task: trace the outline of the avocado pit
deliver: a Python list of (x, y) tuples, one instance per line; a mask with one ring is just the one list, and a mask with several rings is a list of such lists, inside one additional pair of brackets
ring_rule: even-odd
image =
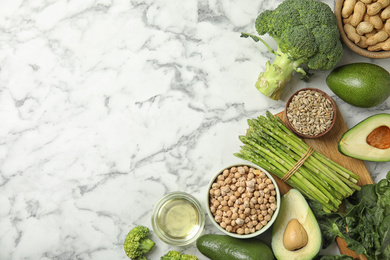
[(389, 149), (390, 147), (390, 128), (387, 126), (383, 125), (376, 128), (367, 136), (366, 141), (369, 145), (379, 149)]
[(283, 244), (286, 249), (290, 251), (298, 250), (306, 246), (308, 242), (308, 237), (307, 233), (305, 229), (300, 223), (297, 219), (291, 219), (288, 223), (284, 232), (283, 239)]

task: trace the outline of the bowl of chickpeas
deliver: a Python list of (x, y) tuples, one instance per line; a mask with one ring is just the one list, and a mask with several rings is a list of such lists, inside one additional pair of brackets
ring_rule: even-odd
[(390, 0), (336, 0), (334, 11), (341, 37), (342, 40), (347, 47), (358, 54), (365, 57), (377, 59), (390, 57)]
[(207, 205), (206, 210), (209, 217), (218, 230), (230, 236), (238, 238), (248, 238), (255, 237), (263, 233), (271, 227), (275, 220), (279, 212), (281, 197), (279, 189), (273, 177), (267, 172), (258, 166), (250, 163), (244, 163), (231, 165), (222, 169), (213, 177), (208, 186), (207, 195)]

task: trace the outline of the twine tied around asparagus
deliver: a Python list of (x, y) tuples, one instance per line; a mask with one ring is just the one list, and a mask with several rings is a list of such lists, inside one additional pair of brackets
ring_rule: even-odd
[(281, 179), (283, 180), (281, 181), (287, 182), (290, 177), (301, 167), (306, 160), (314, 151), (314, 150), (310, 145), (306, 152), (296, 163)]

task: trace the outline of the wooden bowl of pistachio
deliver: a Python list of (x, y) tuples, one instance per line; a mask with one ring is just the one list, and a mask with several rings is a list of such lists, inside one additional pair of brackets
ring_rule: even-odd
[(304, 88), (297, 91), (290, 97), (286, 103), (285, 110), (286, 124), (289, 129), (297, 135), (304, 138), (318, 138), (328, 133), (335, 123), (336, 119), (336, 105), (333, 99), (328, 94), (321, 90), (314, 88)]

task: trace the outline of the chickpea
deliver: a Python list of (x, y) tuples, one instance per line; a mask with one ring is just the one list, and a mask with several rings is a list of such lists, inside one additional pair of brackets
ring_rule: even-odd
[(256, 204), (257, 202), (257, 201), (256, 197), (252, 197), (250, 200), (251, 203)]
[(270, 215), (266, 215), (264, 218), (264, 220), (269, 221), (271, 220), (271, 216)]
[(231, 184), (232, 182), (232, 178), (231, 177), (227, 177), (225, 180), (226, 185), (227, 184)]
[(239, 167), (237, 168), (238, 172), (242, 175), (245, 174), (245, 171), (244, 167)]
[(247, 187), (246, 190), (248, 193), (248, 194), (252, 194), (253, 193), (255, 188), (253, 187)]
[(247, 227), (250, 228), (254, 227), (253, 226), (253, 222), (251, 221), (247, 223)]
[(244, 230), (245, 229), (239, 228), (236, 230), (237, 234), (244, 234)]
[(244, 224), (244, 220), (242, 218), (238, 218), (235, 220), (236, 224), (240, 226)]
[(235, 220), (238, 218), (238, 213), (236, 212), (234, 212), (231, 217), (234, 221)]
[(231, 225), (227, 225), (229, 226), (226, 226), (225, 230), (226, 228), (226, 231), (231, 232), (233, 228)]
[(264, 226), (260, 223), (258, 223), (256, 226), (256, 230), (259, 230)]

